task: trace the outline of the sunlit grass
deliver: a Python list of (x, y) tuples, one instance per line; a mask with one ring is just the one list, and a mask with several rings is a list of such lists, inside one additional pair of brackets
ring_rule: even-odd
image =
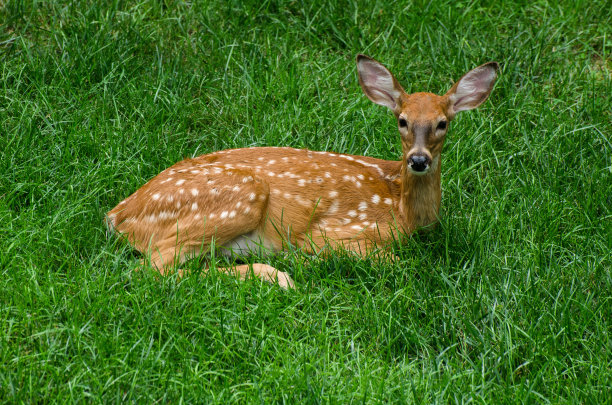
[[(610, 321), (612, 314), (612, 184), (610, 8), (606, 2), (523, 3), (343, 1), (185, 2), (180, 1), (72, 2), (6, 1), (0, 7), (0, 356), (0, 399), (9, 402), (277, 402), (375, 403), (400, 402), (548, 402), (605, 403), (612, 395)], [(357, 83), (354, 56), (364, 52), (388, 65), (408, 91), (445, 92), (465, 71), (492, 59), (501, 63), (501, 76), (489, 101), (476, 111), (461, 114), (452, 124), (443, 155), (443, 199), (439, 227), (429, 234), (413, 236), (395, 250), (401, 262), (388, 264), (339, 252), (324, 260), (294, 254), (262, 259), (292, 275), (299, 287), (289, 293), (259, 281), (240, 282), (219, 273), (203, 278), (192, 262), (193, 273), (180, 280), (137, 271), (138, 255), (114, 238), (107, 238), (102, 219), (105, 212), (160, 171), (183, 158), (227, 148), (280, 145), (399, 159), (401, 149), (395, 123), (388, 112), (365, 99)]]

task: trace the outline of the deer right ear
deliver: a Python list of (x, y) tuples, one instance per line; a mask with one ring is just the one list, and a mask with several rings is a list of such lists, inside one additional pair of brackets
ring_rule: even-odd
[(375, 103), (389, 108), (393, 111), (399, 110), (401, 96), (404, 92), (404, 90), (394, 77), (389, 70), (380, 63), (373, 59), (365, 55), (359, 54), (356, 59), (360, 85), (368, 98)]

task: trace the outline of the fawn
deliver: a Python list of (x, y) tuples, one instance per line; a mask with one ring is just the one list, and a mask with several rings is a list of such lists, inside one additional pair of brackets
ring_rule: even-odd
[[(450, 122), (458, 112), (475, 108), (487, 99), (497, 77), (498, 63), (488, 62), (468, 72), (443, 96), (422, 92), (407, 95), (389, 70), (369, 56), (358, 55), (356, 60), (360, 85), (368, 98), (375, 103), (389, 108), (395, 115), (401, 139), (403, 154), (400, 161), (387, 161), (368, 157), (281, 147), (256, 147), (220, 151), (182, 161), (163, 171), (110, 211), (106, 219), (109, 227), (127, 238), (136, 249), (150, 257), (151, 264), (163, 274), (172, 267), (195, 255), (209, 251), (212, 245), (226, 253), (244, 255), (254, 252), (279, 252), (291, 245), (313, 252), (331, 242), (362, 255), (376, 245), (383, 246), (395, 238), (398, 232), (409, 234), (415, 229), (436, 223), (441, 199), (441, 151)], [(276, 282), (283, 288), (295, 287), (288, 274), (265, 264), (255, 263), (220, 270), (234, 273), (244, 280), (252, 274), (267, 281)]]

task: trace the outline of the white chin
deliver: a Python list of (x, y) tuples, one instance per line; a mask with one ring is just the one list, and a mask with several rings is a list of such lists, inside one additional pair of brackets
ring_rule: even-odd
[(413, 170), (410, 166), (409, 169), (410, 173), (414, 175), (419, 176), (425, 175), (430, 172), (430, 167), (428, 166), (425, 170), (421, 171), (417, 171)]

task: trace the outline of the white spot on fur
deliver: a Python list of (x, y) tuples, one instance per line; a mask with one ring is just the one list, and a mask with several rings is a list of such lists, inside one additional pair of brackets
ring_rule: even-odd
[(223, 211), (220, 216), (221, 219), (223, 219), (227, 218), (228, 214), (228, 211)]
[(385, 204), (387, 205), (391, 205), (392, 203), (392, 199), (390, 198), (386, 198), (384, 201)]
[(196, 188), (192, 188), (194, 189), (191, 189), (191, 193), (193, 196), (197, 196), (199, 193), (199, 192)]
[(367, 214), (366, 213), (362, 213), (359, 215), (359, 219), (361, 220), (365, 220), (367, 218)]
[(303, 179), (299, 179), (301, 180), (297, 180), (299, 181), (297, 182), (300, 187), (301, 187), (305, 186), (305, 182), (307, 182)]
[(230, 217), (228, 218), (234, 218), (236, 215), (236, 210), (235, 212), (234, 210), (230, 212), (228, 216)]
[(236, 192), (240, 191), (240, 187), (236, 185), (236, 187), (235, 185), (232, 189), (232, 191)]
[(355, 217), (357, 216), (357, 212), (354, 210), (352, 210), (348, 212), (347, 215), (354, 218)]
[(363, 211), (367, 209), (367, 204), (364, 200), (364, 202), (360, 202), (358, 208), (361, 211)]
[(177, 216), (178, 215), (174, 212), (166, 211), (160, 211), (158, 215), (161, 220), (176, 218)]
[(272, 159), (273, 160), (268, 161), (268, 165), (272, 165), (272, 164), (276, 163), (276, 160)]
[(178, 180), (175, 184), (176, 186), (180, 186), (185, 183), (186, 180), (185, 179), (182, 179)]
[(347, 224), (351, 223), (352, 220), (349, 218), (343, 218), (341, 221), (343, 225), (347, 225)]
[(328, 210), (328, 214), (333, 214), (337, 213), (340, 205), (338, 201), (336, 200), (334, 200), (330, 206)]
[(358, 176), (357, 174), (357, 178), (361, 180), (364, 180), (364, 176), (363, 174), (359, 174)]
[(160, 193), (156, 193), (152, 195), (152, 199), (157, 201), (158, 200), (160, 199), (161, 195)]
[(195, 203), (192, 203), (191, 208), (192, 211), (196, 211), (198, 209), (198, 205), (197, 202), (193, 202)]
[(310, 201), (306, 199), (302, 199), (301, 196), (296, 196), (295, 200), (301, 205), (305, 207), (309, 207), (311, 206), (311, 202)]
[(256, 197), (256, 194), (254, 193), (250, 193), (249, 196), (249, 201), (254, 201)]
[(357, 159), (356, 162), (361, 164), (367, 167), (372, 167), (376, 169), (381, 176), (385, 175), (384, 174), (384, 173), (380, 167), (376, 164), (369, 163), (364, 161), (360, 159)]
[(329, 191), (329, 196), (330, 198), (334, 198), (338, 196), (338, 192), (336, 191), (331, 191), (330, 193)]
[(379, 203), (381, 199), (379, 195), (377, 194), (375, 194), (373, 195), (371, 200), (373, 204), (377, 204)]
[(168, 195), (166, 198), (167, 202), (173, 202), (174, 199), (172, 195)]

